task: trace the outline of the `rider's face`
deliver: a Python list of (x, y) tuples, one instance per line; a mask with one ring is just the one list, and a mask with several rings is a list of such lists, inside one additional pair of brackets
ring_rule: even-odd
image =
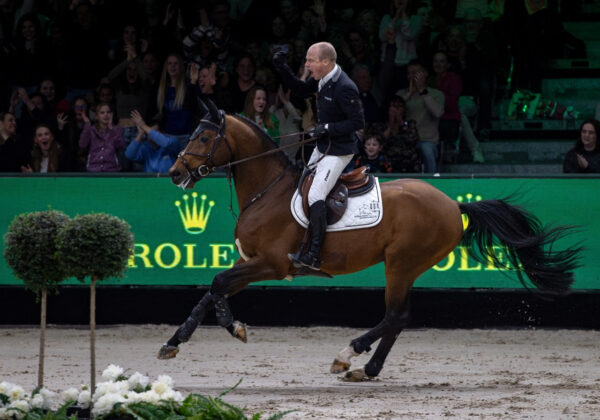
[(330, 60), (325, 58), (319, 58), (318, 50), (314, 47), (310, 47), (306, 55), (306, 62), (305, 67), (310, 70), (313, 78), (319, 80), (325, 76), (329, 72)]

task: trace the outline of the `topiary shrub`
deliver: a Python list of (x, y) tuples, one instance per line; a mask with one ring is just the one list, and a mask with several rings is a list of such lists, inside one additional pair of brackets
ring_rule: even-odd
[(86, 276), (91, 278), (90, 293), (90, 356), (91, 374), (90, 389), (93, 394), (95, 390), (95, 322), (96, 300), (95, 283), (110, 277), (122, 278), (127, 268), (127, 263), (132, 251), (134, 243), (129, 224), (119, 218), (102, 213), (77, 216), (62, 228), (57, 236), (57, 252), (69, 275), (76, 277), (82, 282)]
[(4, 237), (4, 244), (5, 248), (4, 255), (8, 264), (12, 269), (15, 275), (25, 283), (25, 287), (39, 296), (43, 289), (55, 290), (58, 284), (67, 277), (64, 266), (56, 254), (56, 239), (59, 229), (68, 223), (70, 219), (67, 215), (59, 211), (50, 210), (22, 214), (14, 218)]
[(56, 238), (60, 229), (69, 223), (69, 216), (59, 211), (49, 210), (22, 214), (14, 218), (4, 237), (4, 255), (7, 263), (12, 269), (16, 277), (22, 279), (26, 288), (34, 292), (37, 298), (41, 298), (40, 335), (40, 344), (38, 374), (38, 387), (43, 388), (45, 339), (47, 304), (47, 291), (56, 291), (59, 283), (68, 277), (65, 267), (57, 256), (56, 247)]
[(75, 217), (66, 225), (62, 228), (57, 237), (57, 249), (61, 260), (70, 275), (76, 277), (81, 281), (88, 276), (97, 281), (103, 280), (110, 277), (115, 278), (122, 278), (127, 268), (127, 263), (133, 249), (133, 235), (130, 230), (129, 224), (117, 217), (102, 213), (95, 213)]

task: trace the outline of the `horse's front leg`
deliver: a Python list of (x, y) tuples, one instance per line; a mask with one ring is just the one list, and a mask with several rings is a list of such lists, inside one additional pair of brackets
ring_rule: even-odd
[(158, 359), (167, 359), (175, 357), (179, 350), (178, 346), (183, 342), (187, 342), (197, 327), (203, 320), (207, 311), (214, 307), (218, 324), (224, 327), (235, 337), (246, 342), (246, 329), (244, 324), (234, 319), (226, 299), (241, 290), (250, 283), (263, 280), (282, 278), (280, 271), (266, 264), (259, 257), (250, 260), (238, 263), (230, 269), (216, 275), (212, 283), (210, 291), (206, 293), (193, 309), (190, 315), (174, 334), (161, 348), (158, 354)]

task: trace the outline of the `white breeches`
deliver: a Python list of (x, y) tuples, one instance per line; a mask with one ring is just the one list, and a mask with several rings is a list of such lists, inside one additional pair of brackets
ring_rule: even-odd
[(338, 156), (324, 155), (315, 147), (307, 166), (312, 169), (316, 165), (316, 170), (313, 182), (308, 194), (308, 202), (309, 206), (320, 200), (324, 201), (331, 190), (342, 173), (344, 169), (353, 158), (353, 154)]

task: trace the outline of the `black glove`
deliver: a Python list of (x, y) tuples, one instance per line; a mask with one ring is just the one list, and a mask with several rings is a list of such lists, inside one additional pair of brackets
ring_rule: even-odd
[(282, 68), (287, 62), (287, 52), (279, 50), (280, 51), (276, 51), (273, 55), (272, 61), (275, 68)]
[(328, 130), (325, 128), (325, 124), (318, 124), (310, 133), (311, 138), (312, 137), (319, 138), (324, 136), (328, 134)]

